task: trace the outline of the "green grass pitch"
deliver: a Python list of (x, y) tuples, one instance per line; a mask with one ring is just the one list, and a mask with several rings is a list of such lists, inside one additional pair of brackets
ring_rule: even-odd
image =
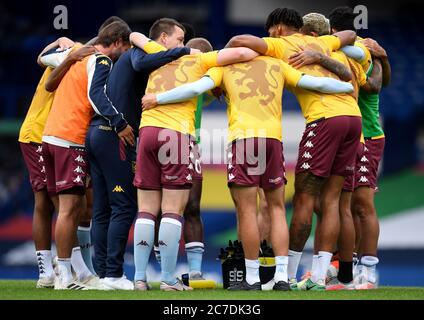
[(153, 285), (153, 290), (147, 292), (131, 291), (57, 291), (50, 289), (35, 289), (36, 282), (29, 280), (0, 280), (0, 300), (168, 300), (239, 300), (321, 300), (424, 300), (424, 288), (410, 287), (382, 287), (376, 290), (358, 291), (318, 292), (309, 291), (307, 292), (276, 292), (272, 291), (254, 292), (230, 292), (221, 288), (217, 288), (212, 290), (196, 289), (190, 292), (161, 292), (157, 283)]

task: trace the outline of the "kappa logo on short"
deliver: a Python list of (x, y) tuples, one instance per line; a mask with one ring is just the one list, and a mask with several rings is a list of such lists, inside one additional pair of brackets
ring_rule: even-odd
[(308, 137), (314, 137), (317, 135), (312, 131), (310, 131), (307, 136)]
[(85, 163), (85, 161), (83, 157), (81, 156), (83, 155), (79, 155), (75, 158), (75, 162), (76, 161), (80, 163)]
[(43, 156), (40, 156), (38, 162), (39, 163), (44, 162)]
[(301, 167), (303, 169), (307, 170), (311, 168), (312, 167), (308, 164), (310, 163), (305, 162)]
[(302, 158), (311, 159), (312, 157), (310, 153), (308, 152), (304, 152), (304, 155), (303, 153)]
[(369, 150), (365, 145), (364, 148), (364, 152), (368, 152)]
[(305, 143), (305, 147), (311, 148), (315, 146), (313, 144), (310, 140)]
[(269, 183), (277, 184), (278, 183), (282, 180), (282, 177), (278, 177), (273, 179), (271, 179), (273, 178), (269, 179)]
[(359, 172), (364, 173), (365, 173), (369, 171), (365, 166), (361, 166), (359, 170)]
[(79, 166), (78, 165), (76, 169), (74, 169), (74, 172), (81, 174), (85, 174), (84, 173), (83, 169)]
[(113, 188), (112, 192), (125, 192), (123, 188), (119, 185), (116, 185), (114, 189)]
[(360, 183), (367, 183), (368, 181), (368, 180), (365, 176), (361, 176), (359, 180)]
[(228, 180), (232, 180), (236, 177), (234, 175), (230, 173), (228, 176)]
[(42, 166), (42, 168), (40, 172), (43, 173), (47, 172), (45, 170), (45, 166)]
[(189, 171), (190, 170), (193, 170), (193, 165), (191, 162), (188, 166)]
[(75, 183), (82, 183), (83, 182), (81, 176), (78, 175), (77, 178), (76, 178), (72, 181)]
[(369, 160), (365, 157), (367, 156), (363, 156), (361, 159), (361, 162), (369, 162)]
[(318, 124), (314, 123), (309, 126), (313, 128), (316, 127), (318, 126), (316, 125)]
[(38, 146), (38, 147), (36, 151), (37, 153), (41, 153), (42, 151), (42, 146)]
[(186, 178), (186, 180), (191, 181), (192, 179), (192, 177), (190, 173)]

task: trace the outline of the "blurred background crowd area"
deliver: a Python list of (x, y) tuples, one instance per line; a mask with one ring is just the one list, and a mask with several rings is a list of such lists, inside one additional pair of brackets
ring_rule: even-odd
[[(381, 190), (376, 201), (382, 221), (382, 249), (412, 249), (411, 254), (415, 256), (417, 250), (422, 254), (424, 246), (424, 237), (418, 228), (424, 226), (424, 57), (424, 51), (422, 14), (424, 7), (423, 1), (402, 1), (388, 0), (366, 1), (331, 0), (323, 1), (291, 0), (152, 0), (138, 1), (134, 0), (90, 1), (73, 0), (59, 2), (49, 1), (15, 2), (0, 2), (0, 277), (29, 277), (37, 270), (33, 266), (30, 273), (15, 267), (32, 265), (32, 257), (25, 259), (24, 251), (31, 248), (31, 217), (33, 205), (33, 197), (17, 140), (19, 130), (42, 72), (36, 61), (37, 54), (48, 44), (61, 36), (66, 36), (74, 40), (83, 42), (95, 36), (99, 26), (108, 16), (117, 15), (127, 21), (132, 29), (147, 34), (152, 23), (160, 17), (171, 17), (194, 27), (195, 35), (208, 38), (215, 49), (222, 49), (232, 36), (246, 33), (267, 37), (264, 26), (267, 15), (276, 7), (288, 7), (296, 9), (303, 15), (313, 11), (327, 15), (335, 7), (343, 5), (354, 7), (360, 4), (368, 8), (368, 29), (357, 31), (360, 36), (374, 38), (386, 49), (392, 68), (392, 84), (382, 91), (380, 108), (382, 121), (386, 135), (386, 147), (381, 173)], [(206, 251), (206, 257), (215, 260), (219, 248), (230, 239), (235, 239), (235, 221), (233, 205), (226, 187), (226, 174), (223, 166), (204, 166), (205, 186), (203, 191), (202, 210), (204, 216), (206, 239), (212, 249)], [(290, 214), (294, 164), (297, 156), (297, 146), (305, 123), (293, 94), (285, 93), (283, 105), (283, 130), (289, 181), (287, 188), (287, 206)], [(225, 103), (215, 102), (205, 110), (202, 122), (207, 130), (226, 125)], [(56, 14), (52, 13), (57, 4), (66, 6), (68, 13), (68, 30), (56, 30), (52, 24)], [(418, 270), (423, 270), (423, 258), (414, 262)], [(229, 226), (224, 230), (217, 228), (216, 224)], [(399, 229), (403, 222), (405, 230)]]

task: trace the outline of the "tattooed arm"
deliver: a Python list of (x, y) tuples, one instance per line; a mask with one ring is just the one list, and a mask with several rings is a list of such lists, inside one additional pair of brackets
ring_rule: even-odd
[(304, 50), (293, 55), (289, 57), (289, 64), (295, 68), (299, 68), (306, 65), (314, 64), (318, 64), (335, 74), (343, 81), (348, 81), (352, 80), (352, 74), (350, 70), (346, 66), (339, 62), (319, 52), (311, 50)]
[(375, 94), (379, 93), (382, 87), (383, 80), (383, 76), (382, 65), (379, 59), (374, 59), (373, 62), (373, 69), (371, 75), (369, 76), (365, 85), (361, 87), (361, 90), (363, 90), (366, 92), (371, 93), (375, 93)]

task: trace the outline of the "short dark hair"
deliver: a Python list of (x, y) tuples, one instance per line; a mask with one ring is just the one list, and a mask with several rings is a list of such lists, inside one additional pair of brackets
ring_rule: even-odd
[(196, 33), (194, 28), (191, 24), (184, 22), (180, 23), (184, 26), (185, 33), (185, 37), (184, 37), (186, 42), (196, 37)]
[(176, 26), (180, 28), (185, 32), (185, 27), (180, 23), (176, 20), (171, 18), (163, 18), (156, 20), (151, 27), (149, 31), (149, 38), (153, 40), (157, 40), (160, 36), (162, 32), (164, 32), (169, 35), (172, 35), (174, 31)]
[(119, 21), (116, 21), (111, 23), (105, 27), (99, 32), (98, 37), (95, 44), (100, 44), (106, 47), (108, 47), (115, 42), (121, 40), (125, 44), (130, 44), (129, 35), (130, 37), (131, 30), (127, 24)]
[(331, 28), (336, 30), (338, 31), (351, 30), (356, 31), (355, 27), (354, 26), (354, 21), (358, 14), (354, 13), (353, 9), (347, 6), (341, 6), (343, 7), (338, 7), (332, 10), (332, 11), (329, 15), (330, 24)]
[(204, 38), (193, 38), (186, 43), (186, 47), (197, 49), (204, 53), (208, 52), (213, 51), (213, 47), (212, 46), (208, 40)]
[(265, 26), (265, 30), (268, 31), (272, 27), (280, 24), (297, 29), (300, 29), (303, 25), (303, 21), (301, 16), (296, 10), (288, 8), (277, 8), (269, 14)]
[(106, 27), (108, 25), (114, 22), (118, 21), (123, 23), (127, 23), (124, 20), (117, 16), (112, 16), (108, 18), (102, 23), (103, 24), (99, 27), (99, 31), (97, 32), (101, 33), (99, 32)]

